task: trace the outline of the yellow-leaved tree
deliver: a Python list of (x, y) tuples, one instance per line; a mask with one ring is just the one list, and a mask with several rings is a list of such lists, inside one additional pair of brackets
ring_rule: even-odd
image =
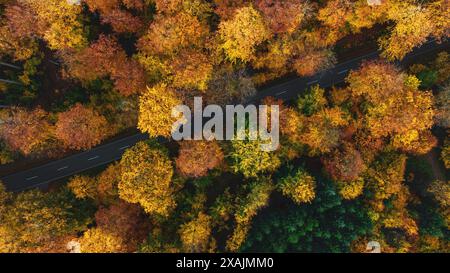
[(268, 205), (269, 199), (274, 187), (270, 178), (266, 177), (255, 181), (248, 185), (249, 191), (247, 195), (243, 198), (238, 198), (238, 207), (235, 213), (236, 226), (233, 233), (227, 241), (226, 246), (229, 251), (237, 251), (244, 242), (247, 236), (252, 220), (257, 214), (259, 210)]
[(315, 192), (316, 182), (314, 178), (302, 168), (299, 169), (285, 177), (283, 177), (277, 185), (278, 189), (286, 196), (292, 199), (295, 203), (299, 204), (304, 203), (310, 203), (315, 197)]
[(83, 235), (80, 240), (80, 249), (82, 253), (110, 253), (125, 252), (125, 247), (124, 249), (123, 243), (120, 237), (112, 233), (106, 231), (100, 228), (93, 228), (86, 231)]
[(147, 213), (168, 216), (170, 211), (175, 205), (173, 194), (172, 182), (173, 170), (172, 164), (165, 150), (161, 147), (153, 143), (139, 142), (133, 147), (127, 150), (124, 154), (120, 162), (121, 172), (121, 179), (118, 185), (119, 193), (119, 197), (130, 203), (137, 203), (141, 205)]
[(35, 13), (37, 18), (37, 22), (43, 31), (42, 36), (48, 43), (50, 48), (57, 50), (69, 48), (80, 48), (86, 45), (87, 41), (83, 31), (83, 27), (79, 18), (82, 11), (82, 5), (74, 3), (76, 1), (46, 0), (35, 1), (33, 0), (25, 0), (26, 5), (31, 7), (31, 8)]
[(427, 37), (431, 35), (434, 28), (432, 14), (424, 7), (410, 2), (412, 1), (392, 1), (387, 12), (387, 17), (395, 23), (389, 35), (381, 38), (379, 42), (381, 47), (383, 50), (383, 56), (390, 60), (401, 59), (415, 47), (420, 45), (426, 41)]
[(164, 84), (161, 84), (148, 89), (141, 95), (139, 105), (138, 128), (143, 132), (149, 133), (150, 137), (166, 136), (170, 136), (172, 132), (172, 126), (177, 120), (177, 118), (172, 117), (172, 109), (182, 103), (177, 97), (173, 89)]
[(233, 140), (231, 146), (232, 144), (232, 150), (229, 155), (228, 155), (231, 161), (231, 167), (233, 171), (237, 173), (242, 173), (246, 177), (257, 177), (265, 173), (269, 173), (273, 172), (280, 166), (281, 162), (277, 153), (275, 152), (269, 152), (261, 150), (260, 145), (265, 143), (260, 140)]
[(243, 7), (237, 10), (235, 16), (231, 20), (220, 22), (218, 33), (222, 42), (221, 47), (230, 61), (235, 62), (239, 60), (246, 62), (250, 60), (253, 56), (257, 45), (271, 37), (271, 33), (269, 29), (266, 25), (263, 18), (259, 12), (250, 6), (248, 7)]
[(214, 244), (211, 234), (212, 232), (211, 217), (204, 213), (200, 212), (196, 218), (182, 225), (179, 231), (180, 236), (183, 246), (184, 250), (190, 252), (205, 252), (209, 250), (213, 250), (215, 249), (210, 249)]
[(415, 76), (411, 76), (401, 72), (393, 65), (381, 62), (370, 62), (365, 64), (357, 71), (352, 71), (347, 79), (353, 102), (359, 103), (363, 117), (363, 122), (364, 126), (374, 138), (391, 137), (393, 147), (404, 151), (418, 153), (425, 153), (430, 150), (435, 142), (434, 138), (429, 131), (433, 124), (434, 111), (433, 104), (433, 97), (431, 92), (425, 92), (418, 89), (420, 82)]

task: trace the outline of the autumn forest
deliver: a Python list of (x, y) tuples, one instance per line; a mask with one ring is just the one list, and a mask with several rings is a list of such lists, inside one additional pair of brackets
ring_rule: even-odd
[[(0, 0), (0, 253), (62, 253), (73, 252), (92, 253), (287, 252), (370, 252), (368, 242), (376, 242), (384, 253), (450, 253), (450, 53), (447, 40), (450, 35), (450, 0)], [(264, 151), (258, 148), (262, 140), (171, 140), (172, 126), (176, 119), (170, 113), (179, 104), (192, 105), (194, 97), (202, 97), (203, 103), (221, 105), (244, 104), (268, 90), (281, 90), (264, 96), (259, 103), (279, 106), (279, 147), (274, 151)], [(122, 154), (101, 164), (104, 155), (91, 156), (75, 171), (76, 163), (59, 165), (46, 175), (53, 175), (54, 179), (43, 179), (44, 175), (25, 175), (21, 181), (7, 177), (73, 158), (144, 133), (145, 139), (116, 147)], [(305, 86), (291, 87), (289, 99), (283, 97), (283, 83), (305, 79)], [(354, 63), (355, 67), (335, 72), (335, 66)], [(331, 84), (322, 84), (321, 79), (330, 79)]]

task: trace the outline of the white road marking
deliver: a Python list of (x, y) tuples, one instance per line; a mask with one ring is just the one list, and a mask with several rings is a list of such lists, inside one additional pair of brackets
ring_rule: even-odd
[(99, 158), (99, 156), (95, 156), (90, 158), (87, 160), (89, 161)]
[(120, 148), (119, 149), (119, 150), (123, 150), (128, 148), (131, 146), (127, 145), (125, 146), (124, 146)]
[(311, 85), (318, 82), (318, 80), (315, 80), (308, 82), (307, 85)]
[(39, 176), (34, 176), (32, 177), (26, 178), (27, 181), (33, 180), (34, 179), (38, 177)]
[(281, 92), (280, 92), (276, 94), (277, 96), (283, 94), (287, 92), (288, 91), (283, 91)]
[(58, 168), (57, 171), (60, 171), (68, 168), (70, 166), (63, 166), (65, 167)]
[(337, 73), (338, 74), (342, 74), (347, 72), (348, 70), (349, 69), (344, 69), (346, 70), (343, 70)]

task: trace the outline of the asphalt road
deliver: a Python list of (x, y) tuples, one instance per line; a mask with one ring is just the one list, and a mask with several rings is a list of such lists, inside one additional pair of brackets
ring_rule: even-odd
[[(123, 138), (119, 140), (96, 147), (88, 151), (83, 152), (34, 168), (3, 177), (1, 179), (9, 191), (17, 192), (39, 187), (44, 188), (51, 182), (115, 161), (120, 159), (125, 150), (140, 141), (148, 139), (147, 134), (139, 134)], [(323, 87), (329, 87), (335, 84), (343, 82), (350, 70), (357, 69), (363, 60), (368, 60), (378, 58), (378, 52), (374, 52), (339, 64), (337, 64), (334, 68), (308, 78), (296, 78), (275, 86), (261, 90), (247, 103), (254, 103), (260, 101), (263, 97), (271, 96), (285, 100), (289, 100), (295, 98), (308, 87), (318, 84)], [(408, 62), (422, 55), (439, 50), (449, 50), (448, 42), (441, 44), (437, 44), (431, 41), (419, 48), (415, 50), (403, 59), (402, 63)]]

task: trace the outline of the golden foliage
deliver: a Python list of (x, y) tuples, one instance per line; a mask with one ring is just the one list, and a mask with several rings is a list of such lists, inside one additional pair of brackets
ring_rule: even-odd
[(324, 50), (307, 51), (294, 59), (293, 67), (299, 76), (308, 77), (306, 76), (311, 76), (322, 71), (332, 68), (336, 62), (336, 58), (334, 54), (331, 50), (327, 49), (322, 49)]
[(338, 181), (337, 183), (339, 190), (339, 192), (343, 199), (350, 200), (350, 199), (354, 199), (359, 196), (363, 193), (364, 185), (364, 180), (362, 179), (357, 179), (357, 180), (346, 182), (342, 181)]
[(111, 233), (105, 231), (99, 228), (94, 228), (87, 230), (79, 240), (80, 244), (80, 248), (82, 253), (113, 253), (124, 252), (124, 248), (123, 243), (120, 237)]
[(39, 23), (44, 28), (43, 37), (48, 43), (51, 49), (81, 48), (86, 45), (87, 42), (83, 32), (83, 28), (81, 23), (78, 18), (78, 17), (82, 11), (82, 6), (78, 5), (70, 4), (69, 1), (51, 0), (43, 0), (39, 1), (29, 0), (25, 0), (26, 4), (31, 7), (36, 14)]
[(245, 225), (238, 224), (234, 229), (232, 234), (228, 240), (227, 239), (226, 246), (227, 250), (234, 252), (238, 251), (242, 244), (244, 243), (247, 236), (249, 230), (249, 226)]
[(211, 217), (204, 213), (200, 212), (196, 218), (182, 225), (179, 230), (180, 237), (183, 245), (184, 250), (188, 252), (204, 252), (208, 251), (211, 243), (211, 234), (212, 230), (211, 223)]
[(94, 199), (96, 198), (97, 194), (97, 181), (93, 178), (86, 175), (78, 175), (71, 178), (68, 184), (68, 188), (73, 192), (76, 197), (76, 198), (83, 199), (87, 198)]
[(365, 164), (360, 153), (351, 143), (346, 142), (342, 144), (340, 148), (333, 151), (330, 156), (323, 159), (324, 167), (327, 172), (331, 177), (335, 181), (353, 181), (357, 179), (366, 168)]
[(200, 51), (188, 50), (184, 50), (173, 59), (170, 65), (173, 76), (173, 81), (172, 85), (177, 88), (197, 89), (203, 91), (207, 89), (209, 80), (211, 79), (213, 71), (213, 66), (208, 56)]
[(426, 154), (434, 147), (439, 143), (436, 137), (434, 137), (430, 131), (423, 131), (419, 132), (416, 130), (411, 130), (405, 133), (396, 135), (392, 138), (392, 144), (394, 148), (399, 149), (403, 151), (418, 154)]
[(398, 193), (401, 189), (404, 178), (404, 174), (406, 165), (406, 161), (407, 157), (404, 155), (399, 155), (392, 152), (391, 153), (385, 154), (368, 169), (368, 184), (374, 191), (375, 199), (382, 200), (387, 199), (393, 195)]
[(316, 181), (312, 176), (302, 169), (298, 169), (295, 173), (286, 177), (282, 178), (277, 187), (285, 196), (291, 198), (294, 202), (298, 204), (305, 203), (311, 203), (315, 197), (315, 193)]
[(8, 26), (0, 26), (0, 55), (7, 54), (13, 56), (13, 59), (18, 61), (27, 60), (31, 58), (38, 50), (38, 43), (34, 39), (28, 38), (18, 38), (14, 36), (11, 29), (8, 28)]
[[(435, 101), (436, 113), (435, 118), (437, 125), (438, 125), (445, 128), (450, 128), (450, 102), (449, 104), (450, 98), (450, 83), (444, 86), (442, 90), (434, 97)], [(447, 78), (447, 79), (450, 78), (450, 72)], [(450, 59), (449, 62), (450, 64)]]
[(170, 54), (179, 50), (179, 49), (191, 46), (201, 45), (209, 31), (207, 27), (199, 21), (196, 17), (185, 12), (181, 12), (170, 16), (159, 14), (151, 24), (147, 33), (138, 40), (138, 47), (145, 52), (151, 54)]
[(365, 115), (365, 125), (375, 138), (386, 136), (400, 134), (404, 134), (412, 130), (421, 131), (429, 129), (433, 124), (434, 111), (433, 107), (432, 94), (429, 92), (422, 92), (418, 90), (419, 81), (413, 76), (409, 76), (402, 73), (392, 65), (379, 62), (364, 63), (358, 71), (352, 71), (347, 79), (349, 83), (349, 89), (352, 94), (354, 100), (364, 100), (368, 103), (363, 110)]
[(232, 62), (236, 62), (239, 60), (246, 62), (252, 59), (255, 52), (255, 47), (262, 42), (270, 38), (271, 34), (266, 25), (262, 17), (257, 10), (250, 6), (238, 9), (233, 19), (227, 21), (223, 21), (220, 23), (218, 33), (222, 41), (221, 47), (224, 51), (228, 59)]
[(164, 84), (162, 84), (147, 89), (140, 97), (139, 107), (138, 128), (143, 132), (149, 133), (151, 137), (165, 136), (166, 137), (170, 136), (172, 132), (172, 126), (177, 120), (177, 118), (172, 117), (172, 109), (182, 103), (177, 97), (174, 90)]
[(120, 162), (121, 170), (121, 179), (118, 185), (120, 198), (131, 203), (139, 203), (147, 213), (168, 216), (171, 209), (176, 205), (172, 195), (173, 194), (172, 183), (173, 169), (172, 164), (166, 153), (160, 147), (150, 147), (150, 145), (144, 142), (138, 142), (135, 146), (127, 150), (124, 154)]
[(115, 163), (108, 166), (102, 173), (97, 176), (97, 191), (98, 197), (101, 202), (105, 204), (111, 203), (113, 200), (117, 200), (118, 195), (118, 185), (120, 180), (121, 174), (121, 167), (119, 163)]
[(235, 218), (237, 223), (250, 223), (251, 219), (256, 215), (258, 210), (268, 205), (268, 201), (271, 194), (274, 188), (270, 178), (265, 178), (258, 181), (254, 182), (250, 185), (250, 191), (246, 197), (242, 201), (236, 213)]
[(309, 117), (302, 117), (299, 130), (296, 135), (291, 136), (291, 141), (296, 142), (300, 142), (309, 146), (311, 155), (315, 155), (329, 152), (334, 148), (338, 146), (341, 135), (341, 130), (343, 127), (348, 125), (348, 115), (338, 107), (324, 109), (316, 113)]
[(245, 240), (250, 227), (251, 221), (256, 215), (259, 210), (264, 207), (268, 205), (269, 198), (274, 188), (270, 178), (264, 178), (249, 185), (250, 191), (245, 198), (241, 199), (238, 205), (237, 210), (235, 214), (236, 226), (233, 233), (227, 241), (226, 246), (227, 250), (232, 251), (237, 251)]
[(231, 167), (234, 172), (238, 172), (242, 173), (246, 177), (256, 177), (264, 173), (269, 173), (275, 171), (280, 166), (281, 162), (278, 156), (275, 152), (268, 152), (261, 150), (260, 145), (264, 143), (263, 141), (259, 140), (233, 140), (231, 146), (232, 144), (232, 150), (229, 155), (232, 161), (231, 163)]

